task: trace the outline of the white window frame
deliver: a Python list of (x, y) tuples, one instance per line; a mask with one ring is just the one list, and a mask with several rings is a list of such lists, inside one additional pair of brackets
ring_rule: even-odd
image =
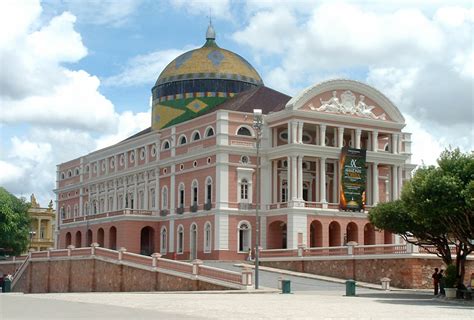
[[(204, 244), (203, 242), (204, 253), (211, 253), (212, 249), (212, 225), (208, 220), (205, 224), (204, 228), (203, 239)], [(209, 233), (209, 237), (208, 235)]]
[[(250, 126), (246, 125), (242, 125), (240, 126), (236, 129), (235, 134), (236, 136), (251, 137), (255, 137), (254, 131)], [(249, 130), (250, 134), (250, 136), (246, 135), (239, 135), (238, 133), (241, 128), (245, 128)]]
[[(177, 231), (176, 236), (177, 234), (176, 242), (177, 240), (176, 246), (176, 250), (177, 254), (183, 254), (184, 252), (184, 229), (183, 225), (180, 224), (177, 228)], [(180, 236), (181, 234), (182, 238), (180, 240)]]
[[(237, 252), (242, 253), (247, 253), (249, 248), (252, 248), (252, 227), (250, 223), (246, 220), (241, 220), (238, 225), (237, 230)], [(242, 230), (246, 230), (248, 234), (247, 236), (248, 238), (248, 244), (247, 248), (243, 248), (242, 252), (240, 249), (241, 238), (240, 240), (240, 231)], [(246, 229), (242, 229), (242, 225), (244, 225), (245, 224), (249, 227)]]
[[(199, 205), (199, 184), (197, 180), (198, 179), (194, 179), (191, 184), (191, 205)], [(194, 189), (196, 186), (196, 195)], [(196, 197), (196, 201), (195, 199)]]
[[(181, 145), (179, 146), (187, 144), (188, 142), (187, 136), (185, 134), (181, 134), (178, 139), (178, 145)], [(181, 140), (183, 139), (183, 137), (185, 141), (183, 144)]]
[[(201, 135), (199, 131), (197, 130), (196, 130), (192, 133), (191, 138), (191, 140), (192, 142), (201, 140)], [(198, 136), (198, 137), (196, 140), (195, 137), (196, 133)]]
[(168, 237), (167, 230), (166, 226), (162, 226), (160, 233), (160, 254), (164, 255), (167, 254), (167, 247)]
[[(209, 200), (210, 200), (209, 202), (212, 203), (212, 199), (213, 185), (213, 181), (212, 177), (208, 176), (206, 179), (205, 192), (205, 203), (208, 203), (208, 199)], [(211, 187), (210, 194), (209, 196), (208, 185), (212, 186)]]
[(163, 185), (161, 194), (162, 202), (161, 200), (162, 208), (163, 210), (168, 208), (168, 187)]
[[(167, 139), (166, 139), (162, 142), (161, 149), (162, 150), (169, 150), (171, 148), (171, 144), (169, 140)], [(168, 146), (166, 149), (165, 146), (167, 143), (168, 145)]]
[(184, 208), (185, 206), (185, 187), (183, 182), (181, 182), (178, 186), (178, 203), (177, 208)]
[[(207, 127), (205, 131), (205, 135), (204, 138), (207, 138), (215, 136), (215, 131), (213, 127), (212, 126), (208, 126), (210, 127)], [(209, 131), (212, 130), (212, 135), (209, 135)]]

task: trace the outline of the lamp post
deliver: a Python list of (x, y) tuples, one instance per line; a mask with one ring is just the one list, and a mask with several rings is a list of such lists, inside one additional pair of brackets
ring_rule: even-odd
[(253, 109), (253, 127), (256, 133), (256, 196), (256, 209), (255, 207), (256, 215), (256, 238), (255, 261), (255, 289), (259, 289), (259, 258), (260, 236), (260, 219), (259, 215), (260, 199), (260, 176), (259, 172), (260, 166), (260, 157), (259, 153), (261, 138), (261, 132), (263, 124), (263, 117), (261, 109)]

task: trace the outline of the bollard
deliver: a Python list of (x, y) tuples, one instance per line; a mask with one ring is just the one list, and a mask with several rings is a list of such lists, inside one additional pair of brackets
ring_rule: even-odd
[(391, 279), (387, 277), (383, 277), (385, 278), (380, 279), (383, 291), (384, 290), (389, 291), (390, 289), (390, 283)]
[(356, 294), (356, 282), (354, 280), (350, 279), (345, 282), (346, 286), (346, 296), (355, 296)]
[(291, 292), (291, 281), (289, 280), (282, 280), (282, 294), (290, 294)]

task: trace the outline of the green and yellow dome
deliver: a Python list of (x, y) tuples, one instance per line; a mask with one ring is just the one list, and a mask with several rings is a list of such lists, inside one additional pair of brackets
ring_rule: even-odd
[(238, 93), (264, 84), (257, 71), (242, 57), (228, 50), (218, 47), (215, 41), (215, 33), (211, 24), (206, 32), (206, 42), (203, 47), (189, 51), (179, 56), (167, 65), (158, 78), (152, 90), (152, 127), (158, 130), (196, 117), (204, 113)]

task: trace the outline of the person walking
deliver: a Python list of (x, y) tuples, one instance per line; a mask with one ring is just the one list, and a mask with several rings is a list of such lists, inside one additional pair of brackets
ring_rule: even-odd
[(441, 269), (438, 274), (438, 280), (440, 292), (439, 293), (444, 296), (445, 294), (445, 278), (443, 274), (444, 270), (442, 269)]
[(434, 288), (434, 294), (435, 296), (438, 295), (439, 287), (439, 277), (438, 268), (434, 268), (435, 272), (432, 275), (433, 282)]

